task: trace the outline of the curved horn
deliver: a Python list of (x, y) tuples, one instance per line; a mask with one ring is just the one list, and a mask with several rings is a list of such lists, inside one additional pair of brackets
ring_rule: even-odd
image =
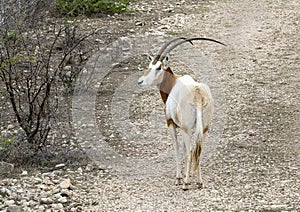
[[(161, 55), (166, 48), (172, 43), (179, 40), (184, 40), (184, 41), (188, 39), (184, 37), (179, 37), (174, 39), (173, 39), (162, 46), (158, 53), (157, 54), (153, 62), (154, 62), (154, 64), (158, 61), (160, 60), (161, 56)], [(193, 45), (193, 44), (190, 40), (189, 42)]]
[(207, 38), (203, 38), (195, 37), (197, 38), (184, 39), (184, 40), (177, 43), (175, 45), (168, 49), (168, 51), (163, 55), (161, 55), (160, 60), (163, 60), (165, 58), (167, 53), (168, 53), (174, 49), (178, 46), (186, 42), (189, 42), (193, 44), (192, 41), (197, 40), (203, 40), (208, 41), (215, 42), (222, 45), (226, 46), (225, 44), (219, 41), (213, 39)]

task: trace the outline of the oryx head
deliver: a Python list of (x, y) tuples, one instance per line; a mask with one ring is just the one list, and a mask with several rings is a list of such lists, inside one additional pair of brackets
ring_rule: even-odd
[[(150, 63), (149, 64), (148, 68), (145, 72), (144, 75), (139, 78), (138, 83), (139, 85), (147, 87), (152, 86), (159, 86), (162, 82), (165, 70), (168, 68), (168, 58), (167, 54), (177, 47), (178, 46), (186, 42), (191, 42), (189, 43), (193, 44), (192, 41), (197, 40), (204, 40), (211, 41), (224, 45), (224, 44), (218, 41), (212, 39), (206, 38), (192, 38), (188, 39), (183, 37), (179, 37), (172, 40), (166, 43), (159, 51), (155, 57), (153, 57), (149, 56)], [(176, 43), (168, 49), (167, 48), (168, 46), (177, 41), (179, 41)]]
[(148, 68), (142, 77), (139, 78), (138, 83), (140, 85), (148, 87), (149, 86), (157, 86), (162, 82), (163, 78), (164, 72), (168, 67), (168, 56), (165, 54), (169, 53), (167, 52), (163, 55), (162, 56), (163, 53), (170, 44), (181, 39), (186, 39), (184, 38), (175, 38), (164, 45), (159, 51), (155, 57), (149, 56), (147, 57), (150, 61)]
[(138, 83), (139, 85), (147, 87), (152, 86), (157, 86), (162, 82), (164, 73), (164, 70), (166, 70), (168, 66), (168, 59), (167, 55), (163, 60), (157, 60), (153, 57), (149, 55), (148, 58), (150, 62), (148, 68), (145, 72), (144, 75), (139, 78)]

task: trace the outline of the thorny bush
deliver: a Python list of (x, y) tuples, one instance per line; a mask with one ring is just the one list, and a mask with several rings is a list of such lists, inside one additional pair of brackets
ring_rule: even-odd
[[(7, 15), (1, 21), (2, 26), (0, 30), (0, 80), (1, 90), (5, 90), (2, 96), (6, 96), (9, 101), (17, 123), (22, 130), (23, 134), (20, 142), (26, 141), (31, 149), (35, 152), (42, 150), (47, 146), (47, 138), (51, 130), (54, 126), (59, 108), (59, 98), (66, 89), (66, 85), (69, 92), (72, 86), (72, 82), (80, 72), (78, 68), (82, 62), (82, 53), (80, 47), (84, 40), (94, 32), (92, 31), (79, 35), (76, 30), (76, 26), (70, 23), (64, 24), (55, 22), (47, 25), (47, 29), (30, 28), (26, 23), (26, 18), (20, 18), (15, 12)], [(5, 140), (10, 139), (0, 133), (0, 139)], [(0, 153), (6, 149), (0, 149)]]

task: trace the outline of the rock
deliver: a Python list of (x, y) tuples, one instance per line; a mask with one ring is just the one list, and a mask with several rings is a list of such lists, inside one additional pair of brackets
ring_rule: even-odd
[(143, 26), (144, 25), (143, 22), (139, 21), (138, 21), (134, 24), (137, 26)]
[(58, 199), (57, 202), (62, 203), (67, 203), (68, 201), (66, 197), (62, 197)]
[(283, 209), (288, 207), (288, 205), (283, 204), (280, 204), (276, 205), (268, 205), (264, 207), (267, 208), (267, 209), (273, 211), (274, 210), (278, 211), (277, 210)]
[(85, 169), (87, 172), (92, 171), (92, 166), (91, 165), (87, 165)]
[(62, 210), (64, 207), (62, 203), (56, 203), (58, 204), (53, 204), (51, 205), (54, 210)]
[(60, 181), (57, 179), (52, 179), (52, 182), (55, 184), (59, 184)]
[(42, 179), (37, 177), (33, 179), (34, 183), (39, 184), (37, 183), (42, 183)]
[(10, 123), (7, 127), (7, 130), (12, 130), (15, 126), (11, 124)]
[(95, 42), (99, 43), (104, 44), (104, 41), (100, 39), (95, 39)]
[(66, 179), (62, 181), (59, 186), (60, 186), (61, 189), (68, 189), (72, 186), (71, 183), (70, 179)]
[(22, 212), (22, 207), (18, 206), (9, 206), (6, 211), (7, 212)]
[(46, 184), (42, 184), (38, 186), (41, 190), (46, 191), (52, 190), (49, 188), (51, 187), (44, 185)]
[(33, 207), (37, 205), (37, 202), (33, 200), (31, 200), (28, 202), (28, 206)]
[(68, 65), (63, 68), (65, 71), (69, 71), (73, 68), (69, 65)]
[(62, 197), (60, 193), (56, 193), (55, 195), (54, 193), (54, 198), (57, 199), (61, 198)]
[(45, 210), (45, 206), (42, 205), (38, 207), (38, 212), (44, 212)]
[(61, 168), (65, 166), (65, 164), (61, 163), (62, 164), (58, 164), (54, 167), (57, 168)]
[(70, 71), (68, 71), (65, 73), (66, 77), (71, 78), (72, 74), (72, 72)]
[(53, 200), (50, 198), (41, 198), (40, 201), (41, 204), (49, 204), (53, 203)]
[(11, 196), (12, 192), (8, 189), (4, 187), (2, 189), (1, 187), (0, 194), (0, 195), (4, 197), (7, 196)]
[(89, 71), (85, 68), (84, 67), (81, 71), (82, 74), (87, 74), (88, 72)]
[(54, 183), (49, 179), (45, 179), (43, 182), (44, 184), (49, 185), (54, 185)]
[(168, 25), (163, 25), (157, 28), (160, 30), (166, 29), (170, 29), (170, 26)]
[(28, 173), (25, 169), (23, 172), (22, 170), (21, 176), (27, 176), (28, 174)]
[(72, 191), (65, 189), (63, 189), (60, 194), (61, 197), (69, 197), (73, 195)]
[(54, 188), (51, 193), (54, 194), (56, 194), (60, 192), (60, 189), (58, 188)]
[(77, 173), (78, 171), (81, 175), (83, 171), (81, 167), (80, 166), (77, 170)]
[(15, 204), (15, 201), (13, 200), (7, 200), (4, 204), (4, 206), (11, 206)]

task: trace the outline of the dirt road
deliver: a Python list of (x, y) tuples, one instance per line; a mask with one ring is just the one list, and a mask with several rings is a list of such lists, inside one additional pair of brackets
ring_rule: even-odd
[(180, 187), (174, 185), (174, 170), (169, 164), (175, 161), (166, 161), (165, 171), (170, 173), (162, 177), (146, 178), (142, 176), (121, 177), (114, 176), (106, 180), (100, 180), (97, 185), (99, 205), (100, 210), (148, 210), (186, 211), (197, 210), (202, 211), (227, 210), (300, 210), (300, 172), (299, 111), (300, 59), (299, 55), (300, 49), (298, 42), (300, 30), (299, 26), (300, 16), (298, 9), (300, 5), (298, 1), (252, 1), (238, 0), (236, 1), (218, 1), (190, 14), (181, 13), (164, 19), (159, 23), (171, 26), (159, 30), (174, 34), (182, 34), (192, 36), (203, 36), (216, 38), (226, 43), (227, 48), (219, 48), (209, 44), (201, 44), (201, 49), (207, 56), (218, 73), (225, 90), (226, 106), (226, 123), (221, 142), (211, 164), (203, 167), (203, 175), (205, 183), (204, 189), (200, 190), (192, 185), (190, 191), (182, 191)]

